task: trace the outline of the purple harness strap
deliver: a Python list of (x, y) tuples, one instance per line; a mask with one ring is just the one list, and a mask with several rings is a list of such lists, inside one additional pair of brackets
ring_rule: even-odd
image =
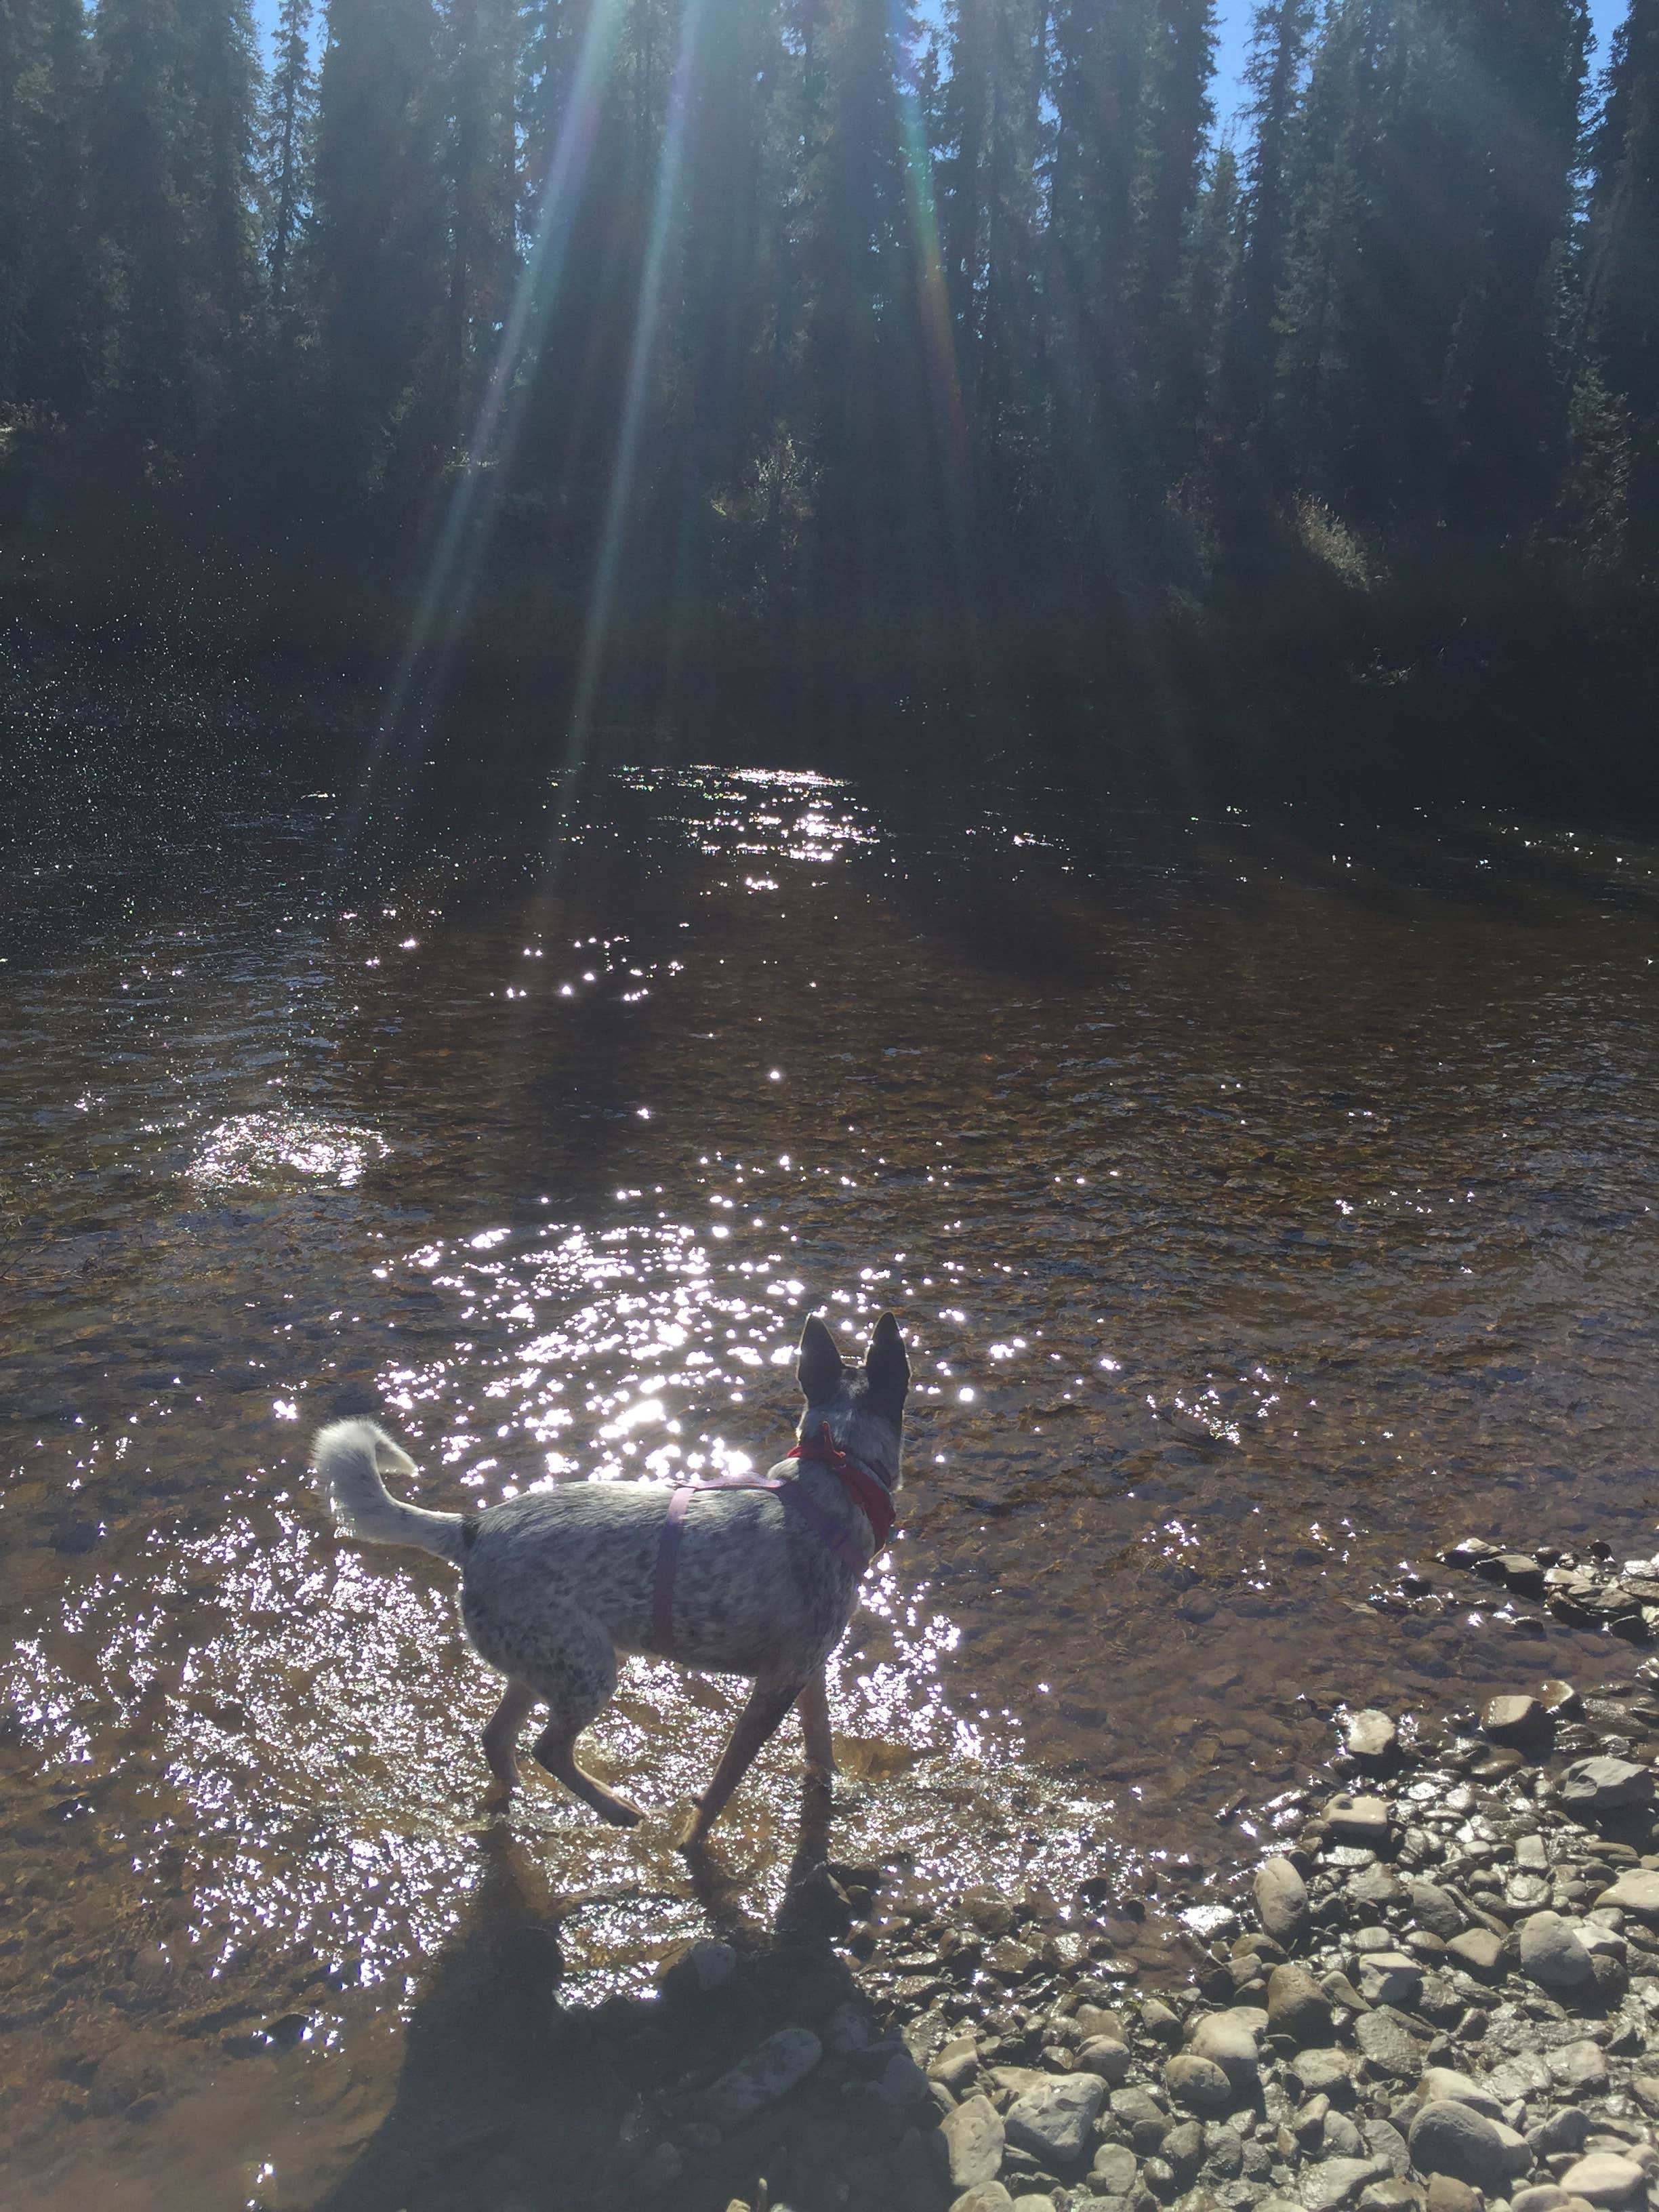
[(822, 1509), (796, 1479), (726, 1474), (701, 1480), (683, 1480), (675, 1483), (662, 1530), (656, 1566), (653, 1605), (653, 1640), (659, 1655), (671, 1656), (672, 1607), (678, 1556), (690, 1501), (697, 1492), (718, 1490), (745, 1490), (771, 1492), (799, 1515), (831, 1551), (860, 1576), (867, 1569), (871, 1560), (850, 1534)]

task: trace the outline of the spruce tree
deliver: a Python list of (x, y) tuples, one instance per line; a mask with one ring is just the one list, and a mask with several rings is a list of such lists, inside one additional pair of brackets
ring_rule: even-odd
[(326, 386), (316, 454), (324, 476), (344, 493), (374, 494), (402, 471), (420, 471), (430, 420), (406, 421), (422, 373), (440, 340), (440, 305), (444, 291), (442, 111), (438, 69), (438, 22), (430, 0), (329, 0), (326, 41), (319, 82), (314, 183), (314, 267)]
[(81, 0), (0, 0), (0, 204), (7, 211), (0, 230), (0, 409), (31, 408), (64, 420), (79, 416), (87, 402), (95, 331), (87, 220), (86, 173), (88, 86), (87, 23)]
[(317, 80), (311, 58), (312, 0), (282, 0), (274, 39), (274, 65), (270, 75), (264, 134), (264, 185), (266, 225), (264, 247), (271, 305), (280, 318), (289, 309), (294, 258), (311, 199)]
[(1245, 240), (1239, 274), (1237, 312), (1228, 356), (1229, 407), (1237, 434), (1257, 444), (1267, 430), (1277, 343), (1276, 319), (1292, 216), (1292, 162), (1307, 42), (1314, 21), (1314, 0), (1262, 0), (1256, 10), (1245, 79), (1250, 89), (1249, 114), (1253, 130), (1243, 201)]
[(1604, 526), (1618, 531), (1635, 560), (1646, 566), (1659, 554), (1659, 0), (1632, 0), (1628, 16), (1614, 36), (1602, 108), (1592, 142), (1593, 182), (1588, 216), (1589, 244), (1578, 403), (1582, 417), (1600, 422), (1601, 446), (1614, 455), (1619, 514), (1605, 516)]

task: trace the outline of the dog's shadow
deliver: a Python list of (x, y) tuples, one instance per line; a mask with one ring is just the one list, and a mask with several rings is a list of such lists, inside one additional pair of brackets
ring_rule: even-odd
[(617, 1995), (584, 2010), (562, 2006), (562, 1923), (599, 1900), (590, 1893), (561, 1899), (506, 1820), (495, 1820), (481, 1834), (481, 1874), (454, 1925), (427, 1963), (405, 2023), (401, 2069), (392, 2106), (353, 2164), (316, 2205), (315, 2212), (521, 2212), (626, 2201), (648, 2138), (643, 2108), (680, 2071), (733, 2058), (787, 2017), (822, 2012), (855, 1990), (830, 1939), (835, 1914), (824, 1861), (831, 1808), (828, 1789), (808, 1784), (782, 1899), (769, 1922), (751, 1910), (744, 1879), (714, 1840), (684, 1853), (691, 1888), (714, 1935), (738, 1954), (731, 1987), (706, 1999)]

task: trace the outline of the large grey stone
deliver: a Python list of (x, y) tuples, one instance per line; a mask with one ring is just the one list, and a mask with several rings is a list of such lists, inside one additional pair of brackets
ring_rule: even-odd
[(1128, 2133), (1133, 2148), (1143, 2157), (1158, 2150), (1171, 2124), (1168, 2113), (1145, 2087), (1134, 2085), (1110, 2093), (1109, 2107), (1115, 2121)]
[(1389, 1815), (1387, 1802), (1380, 1797), (1340, 1793), (1327, 1802), (1322, 1815), (1334, 1838), (1342, 1842), (1378, 1850), (1386, 1844), (1389, 1833)]
[(1289, 1961), (1274, 1966), (1268, 1981), (1267, 2009), (1268, 2032), (1288, 2036), (1300, 2045), (1328, 2045), (1332, 2032), (1332, 2007), (1322, 1989), (1304, 1966)]
[(1654, 1794), (1654, 1777), (1650, 1769), (1616, 1757), (1598, 1755), (1575, 1761), (1562, 1772), (1558, 1787), (1558, 1801), (1565, 1809), (1596, 1812), (1651, 1802)]
[(1492, 2094), (1506, 2103), (1528, 2099), (1550, 2091), (1553, 2079), (1543, 2057), (1534, 2051), (1524, 2050), (1510, 2054), (1487, 2072), (1485, 2085)]
[(1413, 1912), (1421, 1926), (1448, 1943), (1468, 1926), (1468, 1914), (1447, 1890), (1430, 1881), (1414, 1881), (1407, 1886)]
[(1481, 1725), (1486, 1734), (1498, 1742), (1515, 1744), (1537, 1736), (1544, 1729), (1546, 1717), (1542, 1707), (1535, 1698), (1528, 1696), (1507, 1695), (1492, 1698), (1482, 1711)]
[(1591, 1956), (1571, 1924), (1553, 1911), (1535, 1912), (1522, 1923), (1519, 1933), (1519, 1962), (1523, 1973), (1551, 1993), (1570, 1993), (1585, 1987), (1595, 1979)]
[(1362, 2120), (1361, 2130), (1365, 2147), (1375, 2161), (1381, 2161), (1394, 2178), (1404, 2177), (1408, 2172), (1410, 2162), (1408, 2148), (1406, 2137), (1391, 2120), (1373, 2116)]
[(975, 2039), (970, 2035), (956, 2039), (941, 2047), (930, 2062), (927, 2070), (929, 2078), (940, 2082), (956, 2096), (960, 2096), (978, 2074), (979, 2063)]
[(1560, 2178), (1560, 2186), (1571, 2195), (1580, 2197), (1594, 2206), (1617, 2206), (1636, 2197), (1646, 2181), (1642, 2167), (1614, 2153), (1596, 2152), (1576, 2162)]
[(1358, 1964), (1358, 1986), (1361, 1996), (1370, 2004), (1410, 2008), (1415, 2005), (1422, 1992), (1423, 1975), (1419, 1964), (1407, 1954), (1389, 1951), (1362, 1955)]
[(1113, 2086), (1121, 2086), (1127, 2077), (1131, 2065), (1131, 2054), (1127, 2045), (1118, 2039), (1095, 2035), (1085, 2041), (1076, 2052), (1075, 2063), (1078, 2068), (1095, 2074)]
[(1302, 2203), (1309, 2212), (1334, 2212), (1334, 2209), (1348, 2202), (1377, 2175), (1370, 2158), (1333, 2157), (1304, 2166), (1300, 2178), (1299, 2192)]
[(1003, 2117), (1006, 2139), (1027, 2149), (1048, 2166), (1064, 2171), (1081, 2159), (1107, 2094), (1105, 2082), (1093, 2074), (1076, 2074), (1046, 2080), (1016, 2099)]
[(1446, 2173), (1489, 2195), (1501, 2194), (1515, 2174), (1530, 2166), (1533, 2155), (1523, 2142), (1511, 2131), (1466, 2103), (1452, 2100), (1437, 2100), (1421, 2106), (1413, 2119), (1407, 2138), (1413, 2164), (1420, 2174)]
[(1233, 2086), (1227, 2074), (1215, 2060), (1195, 2052), (1187, 2051), (1174, 2055), (1164, 2065), (1164, 2078), (1170, 2094), (1180, 2103), (1194, 2111), (1212, 2111), (1228, 2104), (1233, 2094)]
[(1659, 1920), (1659, 1870), (1640, 1868), (1626, 1870), (1595, 1899), (1596, 1908), (1615, 1907), (1645, 1921)]
[(1393, 2008), (1383, 2007), (1359, 2014), (1354, 2024), (1354, 2039), (1374, 2071), (1391, 2078), (1414, 2081), (1421, 2067), (1423, 2048), (1403, 2015)]
[(1200, 2017), (1188, 2028), (1188, 2049), (1194, 2054), (1215, 2061), (1236, 2088), (1247, 2088), (1255, 2083), (1259, 2071), (1259, 2038), (1267, 2022), (1264, 2013), (1255, 2007), (1237, 2007)]
[(1091, 2189), (1101, 2196), (1128, 2196), (1135, 2186), (1139, 2163), (1132, 2149), (1122, 2144), (1103, 2145), (1097, 2152), (1087, 2179)]
[(1289, 1947), (1307, 1923), (1310, 1906), (1305, 1882), (1288, 1857), (1277, 1854), (1266, 1860), (1253, 1877), (1253, 1891), (1258, 1917), (1265, 1933), (1280, 1944)]
[(1352, 1757), (1369, 1765), (1382, 1765), (1393, 1758), (1398, 1747), (1398, 1729), (1393, 1718), (1380, 1709), (1368, 1708), (1346, 1711), (1340, 1717), (1339, 1724), (1345, 1747)]
[(1607, 2091), (1610, 2073), (1604, 2053), (1595, 2042), (1585, 2038), (1547, 2051), (1545, 2058), (1553, 2077), (1573, 2097), (1598, 2096)]
[(1419, 2104), (1449, 2100), (1466, 2104), (1491, 2118), (1502, 2119), (1504, 2107), (1499, 2099), (1487, 2086), (1476, 2082), (1471, 2076), (1450, 2068), (1435, 2066), (1425, 2069), (1419, 2083), (1418, 2094)]
[(975, 2094), (944, 2116), (939, 2130), (946, 2145), (950, 2179), (959, 2191), (994, 2179), (1000, 2171), (1005, 2148), (1006, 2131), (1003, 2119), (986, 2096)]
[(823, 2052), (818, 2036), (803, 2027), (781, 2028), (748, 2053), (714, 2084), (708, 2096), (711, 2118), (728, 2130), (744, 2124), (789, 2092), (817, 2066)]
[(1013, 2212), (1014, 2200), (1000, 2180), (992, 2179), (974, 2185), (955, 2198), (950, 2208), (950, 2212)]
[(901, 2050), (890, 2059), (883, 2071), (881, 2085), (885, 2093), (902, 2106), (919, 2103), (927, 2096), (929, 2079), (908, 2051)]
[(1453, 1964), (1481, 1978), (1490, 1978), (1498, 1972), (1504, 1941), (1492, 1931), (1483, 1928), (1471, 1928), (1448, 1941), (1445, 1953)]
[(1285, 2076), (1307, 2100), (1323, 2094), (1337, 2102), (1345, 2101), (1352, 2094), (1352, 2061), (1347, 2052), (1335, 2046), (1303, 2051), (1286, 2061)]
[(1564, 2106), (1547, 2112), (1542, 2120), (1526, 2131), (1527, 2140), (1537, 2158), (1548, 2159), (1567, 2154), (1575, 2156), (1584, 2150), (1589, 2130), (1589, 2115), (1581, 2106)]

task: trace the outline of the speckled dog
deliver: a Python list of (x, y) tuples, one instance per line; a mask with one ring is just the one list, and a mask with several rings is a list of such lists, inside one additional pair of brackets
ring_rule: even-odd
[(799, 1702), (809, 1773), (826, 1781), (834, 1767), (823, 1667), (849, 1622), (862, 1572), (886, 1534), (901, 1478), (901, 1426), (910, 1373), (896, 1322), (884, 1313), (861, 1364), (843, 1362), (824, 1323), (809, 1318), (799, 1344), (798, 1376), (805, 1401), (795, 1451), (751, 1486), (577, 1483), (517, 1497), (474, 1516), (421, 1510), (392, 1500), (380, 1472), (414, 1473), (414, 1462), (372, 1421), (341, 1420), (318, 1433), (314, 1456), (340, 1531), (362, 1541), (426, 1549), (460, 1566), (462, 1624), (476, 1652), (507, 1680), (505, 1694), (483, 1734), (489, 1766), (504, 1785), (517, 1782), (516, 1739), (533, 1705), (545, 1703), (550, 1717), (533, 1748), (538, 1763), (610, 1822), (632, 1826), (640, 1811), (579, 1765), (574, 1744), (615, 1692), (618, 1654), (656, 1654), (694, 1668), (750, 1677), (754, 1685), (715, 1772), (680, 1840), (699, 1842), (719, 1816), (757, 1754)]

